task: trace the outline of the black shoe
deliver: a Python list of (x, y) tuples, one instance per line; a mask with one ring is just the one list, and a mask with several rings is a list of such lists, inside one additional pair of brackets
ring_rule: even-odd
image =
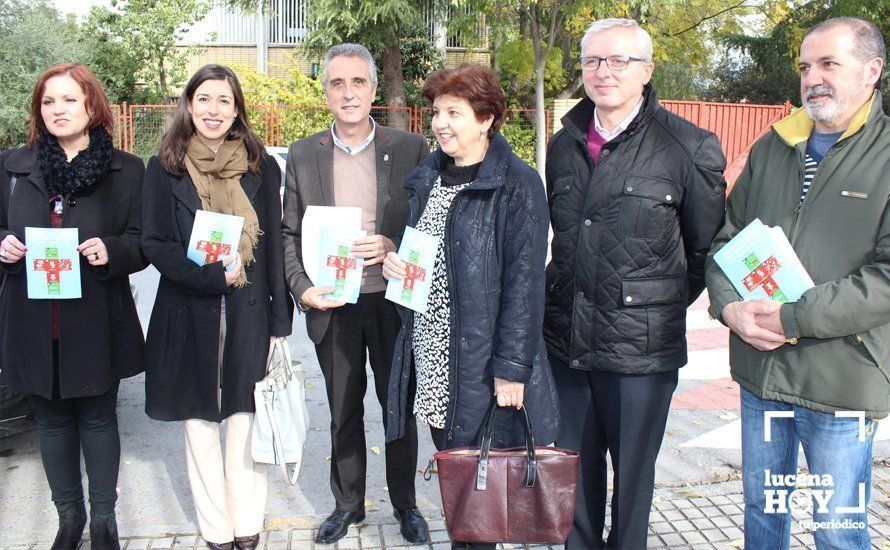
[(207, 545), (210, 550), (234, 550), (234, 542), (220, 543), (213, 543), (205, 540)]
[(241, 550), (255, 550), (259, 545), (260, 534), (255, 534), (255, 535), (243, 537), (235, 537), (234, 544), (236, 549)]
[(394, 516), (400, 521), (400, 531), (403, 537), (410, 543), (417, 544), (427, 542), (428, 536), (428, 525), (424, 517), (422, 516), (417, 507), (412, 507), (404, 510), (394, 509)]
[(53, 550), (76, 550), (80, 542), (85, 526), (85, 522), (79, 524), (65, 523), (60, 525), (56, 536), (51, 548)]
[(71, 503), (57, 504), (56, 505), (59, 516), (59, 527), (54, 541), (51, 547), (52, 550), (76, 550), (80, 542), (86, 523), (86, 512), (83, 501)]
[(112, 518), (97, 522), (91, 520), (90, 525), (90, 546), (91, 550), (120, 550), (119, 538), (116, 520)]
[(345, 536), (350, 525), (362, 522), (365, 518), (365, 509), (353, 512), (348, 512), (335, 509), (334, 512), (319, 525), (317, 535), (315, 539), (316, 544), (332, 544)]

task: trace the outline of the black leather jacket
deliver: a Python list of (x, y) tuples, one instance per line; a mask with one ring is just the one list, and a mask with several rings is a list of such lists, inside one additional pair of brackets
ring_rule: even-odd
[[(446, 448), (477, 444), (482, 423), (493, 401), (493, 377), (525, 383), (525, 401), (537, 443), (550, 443), (559, 436), (558, 402), (542, 332), (544, 309), (544, 274), (548, 229), (548, 217), (544, 187), (537, 173), (513, 154), (504, 137), (495, 134), (474, 181), (460, 191), (449, 211), (445, 239), (453, 331), (451, 341), (448, 413), (446, 419)], [(413, 310), (402, 309), (403, 321), (395, 349), (388, 396), (387, 440), (404, 436), (407, 416), (412, 414), (411, 380), (414, 368), (411, 338), (414, 319)], [(423, 161), (406, 181), (409, 192), (409, 226), (415, 226), (447, 157), (440, 149)], [(523, 427), (518, 412), (496, 416), (494, 446), (514, 446), (524, 442)]]
[(546, 176), (553, 232), (551, 263), (547, 267), (547, 301), (544, 331), (549, 351), (556, 359), (578, 369), (634, 374), (646, 374), (675, 370), (686, 364), (685, 311), (704, 289), (704, 263), (711, 241), (723, 221), (726, 183), (722, 175), (726, 162), (716, 136), (661, 108), (654, 91), (647, 84), (643, 108), (625, 132), (604, 145), (595, 168), (585, 138), (595, 106), (587, 97), (562, 118), (563, 128), (549, 141)]

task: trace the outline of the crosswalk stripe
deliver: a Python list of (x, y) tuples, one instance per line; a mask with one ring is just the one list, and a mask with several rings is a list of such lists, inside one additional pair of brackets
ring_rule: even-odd
[(679, 380), (713, 380), (730, 377), (729, 358), (728, 348), (717, 349), (703, 350), (690, 352), (688, 355), (689, 363), (679, 370)]

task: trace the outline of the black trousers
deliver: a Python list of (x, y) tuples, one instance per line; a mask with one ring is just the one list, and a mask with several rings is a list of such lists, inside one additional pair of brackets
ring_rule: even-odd
[(551, 357), (552, 369), (559, 393), (565, 436), (558, 442), (558, 446), (581, 451), (581, 457), (574, 526), (565, 545), (567, 549), (599, 549), (604, 547), (602, 536), (604, 528), (608, 485), (606, 455), (608, 449), (614, 473), (610, 531), (605, 547), (612, 549), (646, 549), (649, 517), (654, 489), (656, 459), (662, 442), (672, 395), (678, 383), (678, 371), (648, 375), (630, 375), (576, 370)]
[[(452, 541), (451, 546), (452, 550), (494, 550), (496, 547), (496, 543), (471, 543), (456, 541)], [(445, 430), (443, 429), (435, 428), (431, 426), (430, 431), (433, 442), (437, 450), (439, 451), (443, 450), (445, 443)]]
[[(328, 329), (321, 343), (316, 346), (317, 357), (325, 380), (331, 419), (331, 440), (332, 444), (330, 481), (337, 508), (343, 511), (356, 511), (364, 508), (367, 452), (365, 436), (363, 399), (367, 388), (366, 361), (370, 361), (377, 398), (383, 410), (384, 422), (387, 409), (387, 394), (395, 341), (402, 323), (394, 304), (384, 299), (384, 292), (361, 294), (356, 304), (349, 304), (333, 310)], [(386, 475), (390, 498), (394, 508), (403, 509), (415, 507), (415, 479), (417, 464), (417, 436), (415, 420), (411, 416), (405, 438), (385, 444)]]
[(89, 497), (92, 518), (104, 518), (114, 513), (117, 496), (116, 488), (118, 479), (120, 456), (120, 443), (116, 411), (119, 383), (115, 382), (106, 393), (98, 396), (66, 399), (60, 397), (58, 385), (58, 343), (54, 342), (54, 361), (56, 369), (52, 400), (34, 395), (29, 396), (29, 402), (37, 423), (42, 460), (54, 503), (61, 508), (82, 502), (84, 497), (81, 475), (81, 450), (83, 454), (89, 483)]

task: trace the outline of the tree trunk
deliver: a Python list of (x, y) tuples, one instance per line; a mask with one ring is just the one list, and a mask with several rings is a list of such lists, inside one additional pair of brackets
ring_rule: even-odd
[(529, 38), (531, 33), (530, 30), (530, 24), (528, 12), (522, 9), (519, 13), (519, 36), (522, 38)]
[(159, 58), (158, 63), (158, 83), (161, 91), (164, 97), (165, 101), (171, 98), (171, 96), (167, 81), (167, 77), (164, 64), (164, 57), (163, 53)]
[(500, 36), (499, 36), (492, 41), (492, 52), (491, 56), (492, 68), (496, 74), (500, 75), (500, 65), (498, 59), (498, 51), (501, 46), (503, 41)]
[[(386, 86), (384, 100), (388, 106), (406, 107), (406, 97), (400, 44), (396, 41), (387, 46), (383, 53), (381, 60), (381, 67)], [(408, 131), (408, 113), (403, 110), (393, 110), (388, 112), (388, 119), (385, 125)]]
[(545, 166), (547, 130), (545, 111), (544, 84), (544, 79), (545, 59), (535, 61), (535, 115), (536, 137), (536, 166), (542, 180), (545, 181)]
[(582, 79), (582, 75), (579, 74), (568, 86), (557, 95), (557, 99), (570, 99), (581, 86), (583, 81)]

